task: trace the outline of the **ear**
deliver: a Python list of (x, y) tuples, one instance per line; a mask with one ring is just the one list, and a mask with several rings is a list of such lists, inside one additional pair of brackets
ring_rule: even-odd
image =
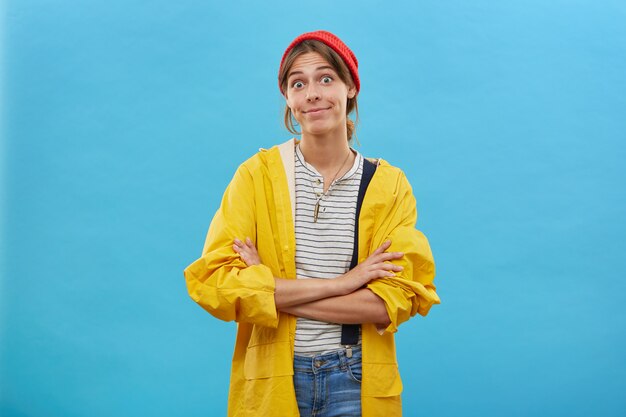
[(351, 99), (355, 97), (357, 93), (356, 87), (355, 86), (351, 86), (348, 90), (348, 98)]

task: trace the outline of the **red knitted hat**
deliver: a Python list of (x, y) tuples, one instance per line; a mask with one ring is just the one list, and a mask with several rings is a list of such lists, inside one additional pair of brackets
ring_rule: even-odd
[[(360, 87), (360, 82), (358, 74), (358, 62), (356, 57), (352, 51), (335, 35), (327, 31), (320, 30), (299, 35), (286, 49), (282, 57), (279, 69), (279, 75), (287, 55), (296, 45), (306, 40), (316, 40), (321, 42), (333, 49), (342, 59), (348, 68), (350, 72), (358, 94)], [(279, 88), (282, 95), (284, 93), (279, 79)]]

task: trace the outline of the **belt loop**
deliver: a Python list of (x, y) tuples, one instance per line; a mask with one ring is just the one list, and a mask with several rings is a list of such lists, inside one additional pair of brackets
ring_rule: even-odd
[(346, 358), (345, 350), (343, 349), (337, 352), (337, 354), (339, 361), (340, 369), (343, 371), (347, 370), (348, 364), (348, 362)]

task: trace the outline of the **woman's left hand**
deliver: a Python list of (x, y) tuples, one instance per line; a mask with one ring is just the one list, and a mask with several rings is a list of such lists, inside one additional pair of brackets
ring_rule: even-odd
[(233, 248), (235, 252), (239, 254), (242, 259), (246, 264), (248, 266), (258, 265), (262, 263), (260, 257), (256, 248), (253, 243), (248, 236), (244, 242), (237, 238), (234, 239)]

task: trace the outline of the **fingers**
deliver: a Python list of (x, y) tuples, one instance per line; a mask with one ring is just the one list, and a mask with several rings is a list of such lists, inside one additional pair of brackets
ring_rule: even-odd
[(384, 262), (382, 263), (376, 264), (372, 266), (372, 271), (374, 275), (379, 278), (388, 277), (393, 277), (397, 275), (395, 274), (402, 271), (405, 269), (401, 265), (397, 265), (389, 263)]
[(249, 237), (246, 237), (245, 242), (237, 238), (234, 239), (234, 246), (241, 248), (247, 247), (256, 249), (255, 245)]
[(373, 279), (377, 278), (394, 277), (397, 275), (392, 271), (381, 269), (377, 269), (373, 271), (372, 271), (370, 276), (370, 280)]
[(380, 260), (376, 257), (383, 256), (381, 259), (384, 260), (398, 259), (404, 256), (403, 252), (385, 252), (391, 245), (391, 240), (387, 240), (369, 256), (372, 258), (377, 258), (376, 261)]
[(375, 264), (387, 261), (391, 261), (393, 260), (402, 258), (405, 254), (402, 252), (384, 252), (384, 253), (373, 255), (369, 258), (367, 259), (373, 264)]
[(232, 246), (234, 251), (245, 261), (248, 266), (253, 265), (260, 263), (260, 259), (256, 248), (252, 241), (249, 237), (246, 237), (245, 242), (237, 238), (232, 241), (234, 242)]
[(236, 237), (234, 240), (234, 244), (232, 246), (234, 251), (243, 257), (249, 248), (248, 248), (246, 244)]
[(391, 240), (386, 240), (382, 245), (373, 252), (373, 255), (381, 254), (382, 253), (391, 246)]
[(404, 270), (404, 266), (388, 263), (382, 263), (380, 267), (385, 270), (392, 271), (400, 272), (400, 271)]
[(401, 259), (404, 255), (404, 253), (402, 252), (387, 252), (383, 254), (384, 256), (384, 260), (386, 260)]

